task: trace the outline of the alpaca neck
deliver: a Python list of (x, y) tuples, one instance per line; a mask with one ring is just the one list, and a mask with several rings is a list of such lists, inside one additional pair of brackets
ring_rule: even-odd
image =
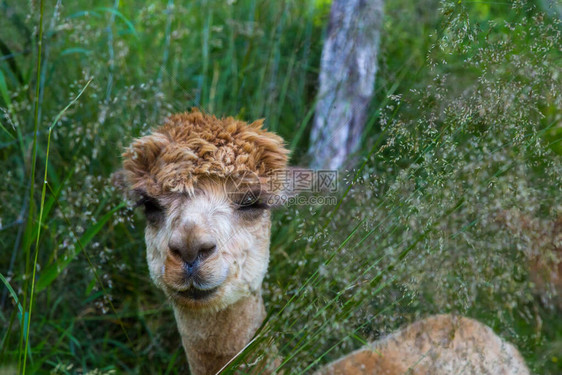
[(218, 312), (196, 312), (183, 309), (179, 306), (174, 306), (175, 316), (192, 375), (202, 375), (215, 374), (248, 344), (264, 320), (266, 315), (261, 293), (246, 297)]

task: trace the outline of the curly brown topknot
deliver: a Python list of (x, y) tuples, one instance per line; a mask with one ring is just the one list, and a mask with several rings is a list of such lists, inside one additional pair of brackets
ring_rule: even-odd
[(132, 190), (138, 190), (153, 196), (169, 192), (190, 192), (197, 181), (203, 177), (213, 177), (224, 178), (247, 172), (254, 173), (260, 178), (266, 178), (271, 171), (287, 168), (289, 150), (285, 148), (283, 139), (277, 135), (262, 128), (263, 120), (259, 120), (249, 124), (231, 117), (219, 119), (194, 109), (190, 112), (172, 115), (166, 120), (165, 124), (153, 130), (151, 134), (134, 140), (123, 154), (123, 166), (125, 170), (127, 187)]

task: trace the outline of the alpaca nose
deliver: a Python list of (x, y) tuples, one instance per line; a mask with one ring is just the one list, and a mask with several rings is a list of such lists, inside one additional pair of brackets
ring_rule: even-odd
[(179, 258), (190, 267), (194, 266), (196, 262), (204, 260), (213, 254), (216, 250), (216, 245), (215, 241), (208, 239), (197, 239), (189, 241), (178, 241), (170, 240), (169, 244), (169, 248), (172, 254)]

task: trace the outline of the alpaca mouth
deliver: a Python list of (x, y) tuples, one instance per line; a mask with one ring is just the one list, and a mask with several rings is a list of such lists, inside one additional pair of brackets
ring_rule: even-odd
[(210, 289), (204, 290), (193, 287), (184, 291), (180, 291), (176, 292), (178, 296), (189, 299), (194, 300), (199, 300), (206, 299), (210, 297), (215, 294), (218, 289), (218, 287), (217, 287)]

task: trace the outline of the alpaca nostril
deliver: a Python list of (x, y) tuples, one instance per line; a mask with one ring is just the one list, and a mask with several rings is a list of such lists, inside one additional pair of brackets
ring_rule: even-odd
[(184, 254), (183, 248), (181, 243), (174, 241), (170, 241), (168, 244), (169, 253), (172, 257), (177, 259), (179, 260), (183, 260), (183, 252)]
[(202, 260), (203, 260), (211, 256), (216, 250), (216, 244), (213, 242), (208, 241), (210, 242), (205, 242), (201, 244), (198, 253), (198, 258)]
[(180, 258), (181, 258), (181, 250), (180, 252), (179, 248), (173, 246), (169, 246), (170, 250), (170, 251), (175, 257)]

